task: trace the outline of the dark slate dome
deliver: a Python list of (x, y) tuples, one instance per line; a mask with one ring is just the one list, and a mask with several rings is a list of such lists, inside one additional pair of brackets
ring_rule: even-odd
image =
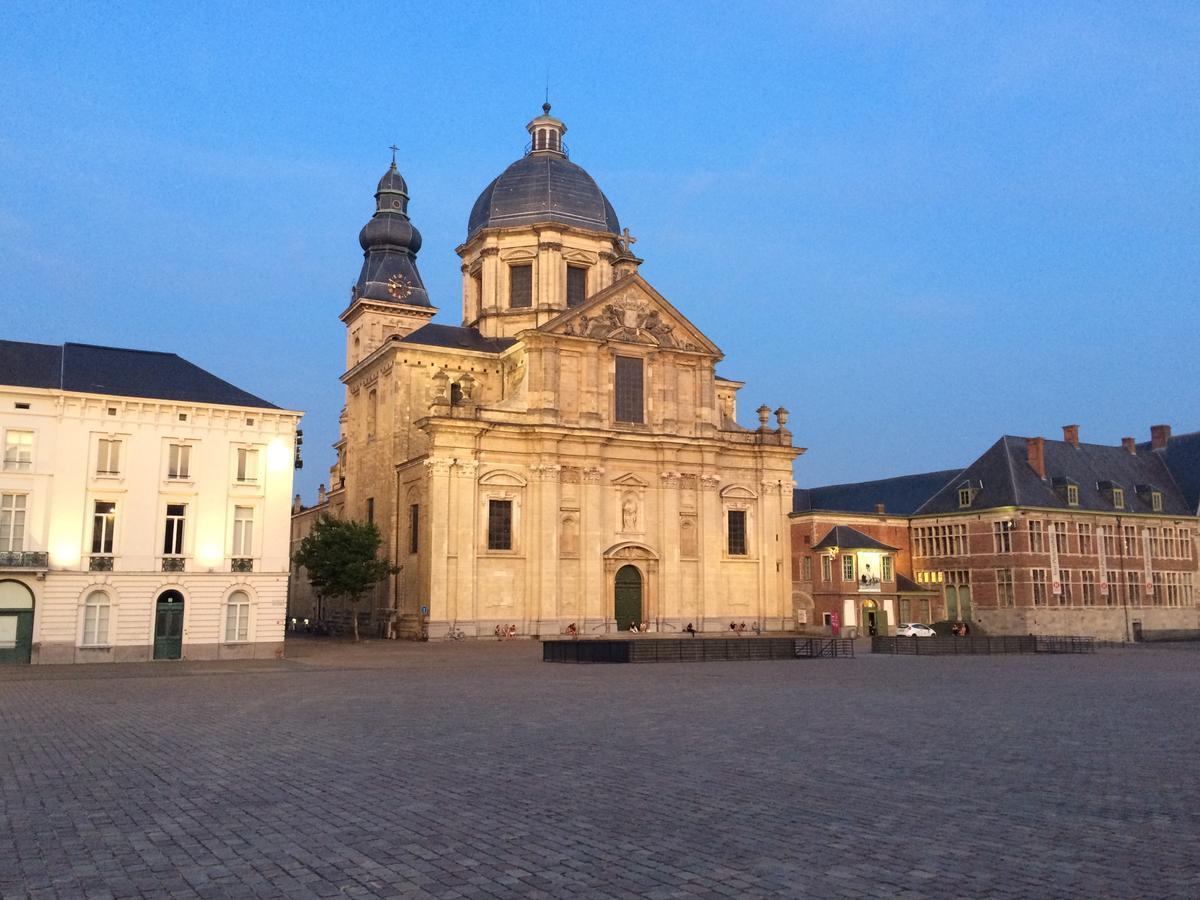
[(620, 231), (619, 221), (613, 207), (592, 178), (584, 169), (568, 160), (561, 138), (566, 129), (562, 122), (549, 116), (549, 105), (543, 106), (544, 114), (526, 125), (532, 137), (528, 154), (512, 164), (483, 191), (473, 206), (468, 223), (468, 239), (481, 229), (550, 222), (617, 235)]

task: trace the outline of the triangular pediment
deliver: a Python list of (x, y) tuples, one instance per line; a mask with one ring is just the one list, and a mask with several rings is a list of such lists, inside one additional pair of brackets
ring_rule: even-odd
[(612, 479), (611, 484), (623, 486), (644, 488), (649, 486), (647, 482), (633, 473), (627, 473)]
[(537, 328), (543, 333), (629, 343), (654, 345), (664, 348), (719, 357), (723, 356), (719, 348), (637, 273), (621, 279), (591, 297), (582, 304), (559, 315)]

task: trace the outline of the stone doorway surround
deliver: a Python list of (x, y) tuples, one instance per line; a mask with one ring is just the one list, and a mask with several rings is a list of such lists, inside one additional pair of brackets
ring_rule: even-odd
[(617, 631), (615, 612), (616, 573), (624, 566), (631, 565), (639, 571), (642, 579), (642, 614), (645, 621), (649, 622), (651, 632), (660, 630), (662, 617), (658, 574), (659, 554), (648, 546), (639, 542), (625, 541), (612, 546), (603, 552), (605, 583), (605, 632)]

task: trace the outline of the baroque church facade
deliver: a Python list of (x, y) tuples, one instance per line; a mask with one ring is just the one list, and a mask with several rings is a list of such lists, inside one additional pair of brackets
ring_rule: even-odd
[[(785, 409), (758, 408), (759, 428), (747, 429), (736, 424), (738, 383), (715, 374), (722, 351), (644, 278), (614, 209), (591, 177), (566, 156), (563, 125), (547, 107), (529, 123), (528, 151), (485, 188), (470, 213), (462, 260), (462, 325), (430, 323), (435, 311), (416, 266), (421, 237), (407, 215), (408, 187), (393, 163), (378, 184), (375, 213), (359, 235), (365, 262), (341, 320), (346, 327), (346, 400), (330, 485), (313, 508), (295, 507), (293, 545), (322, 513), (377, 523), (397, 572), (378, 588), (370, 614), (381, 633), (438, 637), (451, 628), (482, 637), (511, 624), (522, 634), (557, 634), (573, 624), (582, 636), (641, 627), (651, 631), (727, 630), (732, 620), (769, 630), (792, 628), (789, 514), (792, 504), (794, 448)], [(301, 572), (293, 578), (291, 615), (324, 615)]]

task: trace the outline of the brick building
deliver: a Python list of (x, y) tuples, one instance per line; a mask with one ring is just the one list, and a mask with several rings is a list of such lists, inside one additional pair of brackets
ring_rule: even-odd
[[(829, 571), (841, 577), (832, 547), (815, 533), (822, 528), (846, 524), (893, 547), (897, 573), (906, 572), (932, 596), (894, 593), (899, 620), (940, 619), (971, 622), (991, 633), (1085, 634), (1113, 640), (1133, 639), (1142, 631), (1200, 630), (1194, 592), (1198, 569), (1196, 541), (1200, 500), (1200, 433), (1172, 438), (1170, 426), (1155, 426), (1148, 444), (1127, 437), (1117, 447), (1080, 443), (1078, 426), (1065, 426), (1062, 440), (1004, 436), (965, 469), (797, 492), (793, 517), (794, 599), (800, 611), (808, 602), (850, 587), (822, 577)], [(861, 607), (856, 622), (865, 625)]]

